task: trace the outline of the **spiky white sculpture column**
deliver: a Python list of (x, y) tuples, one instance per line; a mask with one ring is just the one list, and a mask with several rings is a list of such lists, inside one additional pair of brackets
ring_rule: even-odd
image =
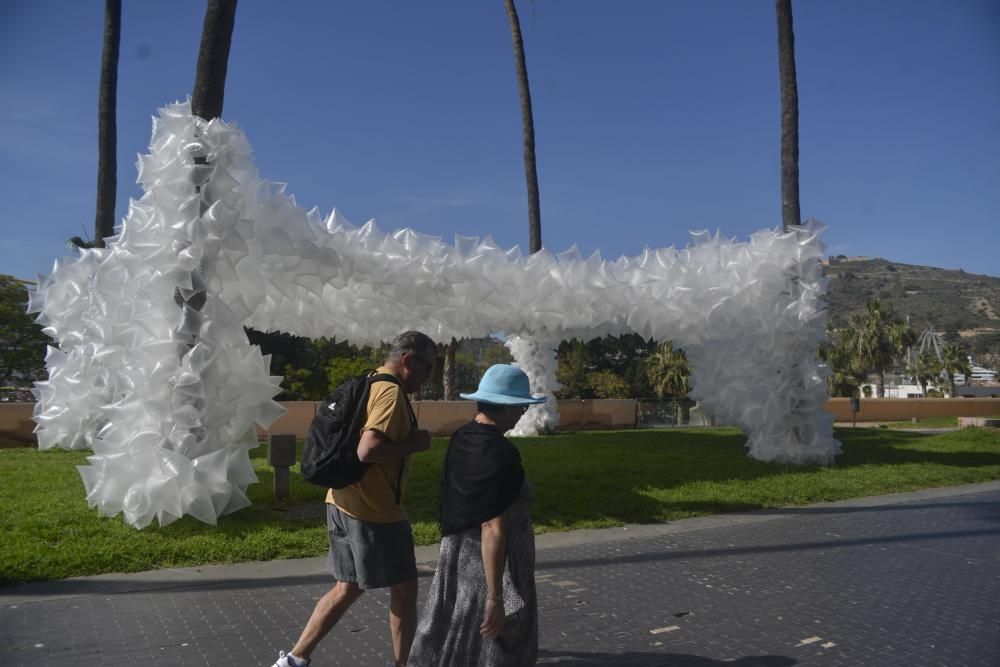
[(551, 336), (533, 335), (510, 335), (505, 342), (516, 363), (528, 376), (532, 394), (545, 395), (548, 400), (544, 403), (531, 406), (509, 433), (516, 436), (533, 436), (554, 431), (559, 422), (558, 406), (554, 393), (562, 387), (555, 377), (558, 368), (557, 351), (559, 340)]

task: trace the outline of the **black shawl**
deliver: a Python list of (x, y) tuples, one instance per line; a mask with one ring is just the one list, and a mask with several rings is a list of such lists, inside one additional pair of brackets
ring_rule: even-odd
[(478, 423), (474, 421), (456, 430), (451, 439), (446, 456), (440, 499), (441, 529), (442, 536), (458, 533), (503, 514), (514, 502), (524, 481), (525, 476), (518, 449), (495, 426)]

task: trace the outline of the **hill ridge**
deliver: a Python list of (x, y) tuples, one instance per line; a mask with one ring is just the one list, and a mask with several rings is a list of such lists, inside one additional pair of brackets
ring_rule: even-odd
[(867, 300), (876, 298), (892, 304), (897, 313), (906, 317), (918, 332), (930, 328), (942, 334), (946, 342), (959, 344), (975, 357), (1000, 360), (1000, 277), (968, 273), (961, 269), (948, 269), (897, 262), (881, 258), (838, 256), (822, 259), (825, 275), (830, 279), (827, 290), (828, 327), (832, 329), (844, 327), (851, 312), (863, 309)]

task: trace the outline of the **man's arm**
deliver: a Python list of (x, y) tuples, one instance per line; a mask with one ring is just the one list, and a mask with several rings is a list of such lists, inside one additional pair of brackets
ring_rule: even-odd
[(429, 450), (431, 441), (430, 433), (423, 429), (415, 429), (409, 438), (395, 443), (379, 430), (369, 429), (362, 433), (358, 447), (358, 457), (363, 462), (381, 462), (399, 460), (410, 454)]
[[(411, 427), (411, 415), (405, 396), (400, 387), (386, 382), (373, 383), (371, 397), (369, 401), (367, 418), (363, 428), (357, 451), (359, 459), (363, 462), (383, 462), (399, 460), (411, 454), (429, 449), (430, 445), (430, 433), (424, 430)], [(402, 434), (408, 434), (404, 440)]]

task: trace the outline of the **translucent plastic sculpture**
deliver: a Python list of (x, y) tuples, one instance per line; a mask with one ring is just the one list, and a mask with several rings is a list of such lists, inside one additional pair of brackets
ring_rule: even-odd
[[(49, 379), (36, 385), (39, 447), (93, 448), (89, 466), (80, 467), (89, 503), (109, 517), (123, 511), (128, 524), (142, 528), (156, 518), (162, 526), (187, 513), (207, 523), (246, 505), (245, 487), (256, 480), (247, 451), (256, 444), (254, 422), (266, 427), (283, 412), (274, 399), (281, 378), (269, 376), (269, 360), (248, 343), (242, 326), (312, 337), (329, 336), (372, 345), (415, 327), (440, 340), (513, 332), (509, 347), (531, 377), (534, 392), (555, 392), (555, 347), (561, 339), (633, 332), (683, 346), (693, 367), (693, 395), (709, 413), (743, 427), (751, 456), (768, 462), (829, 463), (841, 449), (832, 436), (832, 417), (824, 410), (826, 370), (817, 363), (813, 351), (825, 335), (820, 226), (814, 222), (787, 233), (760, 230), (744, 243), (696, 232), (688, 249), (662, 248), (608, 262), (596, 254), (583, 258), (575, 247), (556, 255), (500, 248), (491, 238), (456, 237), (453, 245), (409, 229), (383, 234), (372, 221), (356, 228), (334, 211), (326, 218), (298, 207), (284, 190), (258, 177), (247, 138), (235, 125), (193, 118), (187, 104), (174, 104), (155, 118), (149, 154), (138, 161), (144, 196), (132, 203), (119, 235), (109, 239), (107, 249), (82, 250), (78, 258), (58, 261), (51, 275), (41, 278), (29, 306), (59, 346), (48, 354)], [(555, 401), (527, 414), (517, 431), (526, 435), (556, 426)]]
[(560, 341), (556, 339), (540, 340), (526, 336), (510, 335), (505, 342), (515, 361), (527, 373), (532, 390), (536, 395), (544, 394), (549, 399), (544, 403), (532, 405), (517, 423), (511, 434), (517, 436), (530, 436), (554, 431), (559, 422), (559, 416), (555, 394), (563, 386), (555, 379), (558, 368), (557, 349)]

